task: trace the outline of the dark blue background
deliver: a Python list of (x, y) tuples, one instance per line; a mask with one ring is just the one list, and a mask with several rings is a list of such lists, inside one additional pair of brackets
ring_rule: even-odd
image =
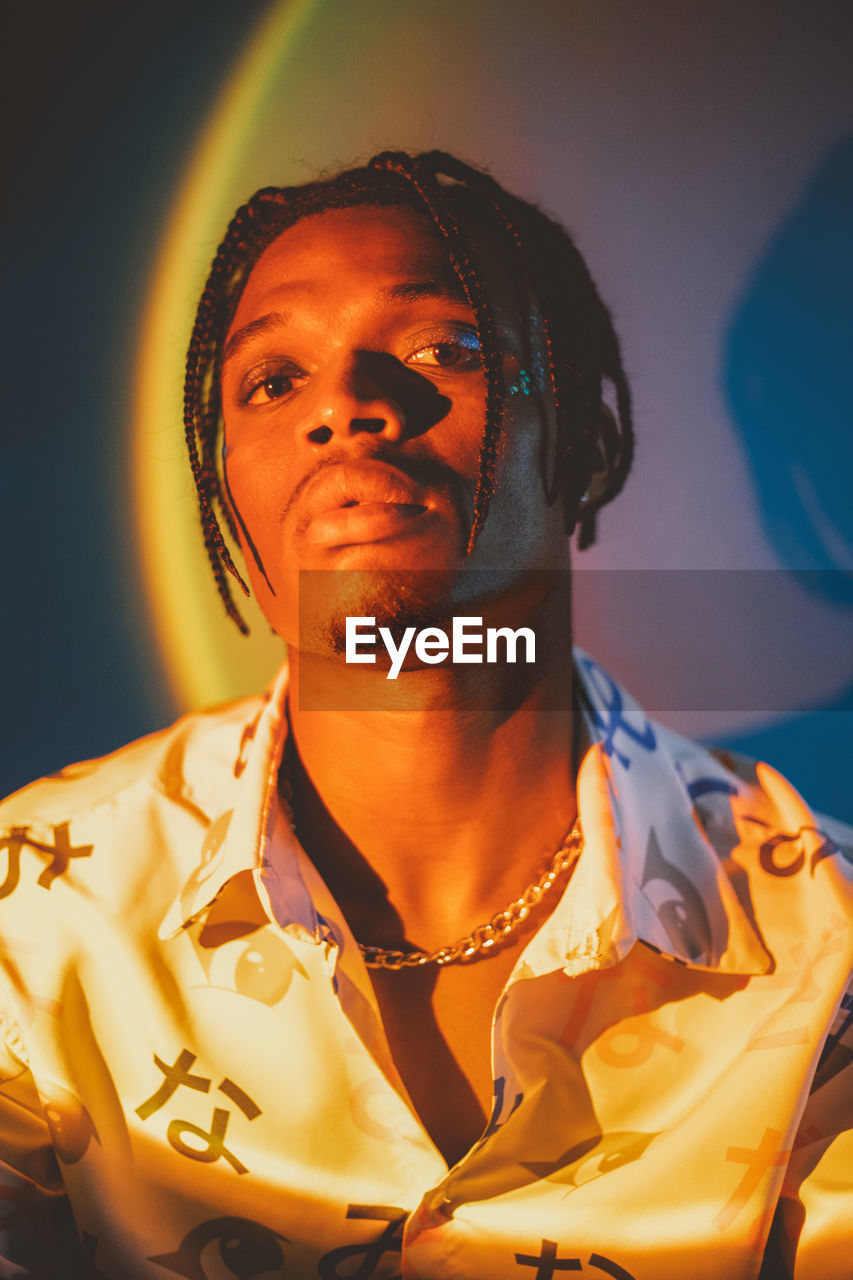
[(0, 495), (4, 556), (0, 793), (70, 761), (100, 754), (174, 719), (175, 711), (148, 633), (126, 513), (126, 427), (138, 313), (175, 186), (230, 64), (264, 5), (257, 0), (203, 3), (84, 3), (6, 7), (5, 122), (12, 122), (2, 252), (4, 288), (3, 462)]

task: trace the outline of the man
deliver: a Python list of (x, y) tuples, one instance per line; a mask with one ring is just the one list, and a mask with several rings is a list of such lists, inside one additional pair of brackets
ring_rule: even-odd
[(569, 237), (539, 212), (450, 156), (389, 153), (325, 183), (259, 192), (237, 215), (211, 269), (189, 349), (184, 416), (205, 536), (220, 593), (240, 626), (226, 574), (240, 579), (218, 517), (240, 542), (252, 588), (290, 657), (266, 698), (219, 709), (27, 789), (5, 805), (3, 1163), (7, 1274), (130, 1277), (552, 1277), (566, 1271), (639, 1280), (696, 1277), (849, 1277), (851, 971), (849, 831), (816, 819), (773, 769), (720, 760), (650, 722), (596, 662), (571, 650), (568, 530), (592, 537), (595, 512), (620, 490), (631, 458), (630, 403), (611, 321)]

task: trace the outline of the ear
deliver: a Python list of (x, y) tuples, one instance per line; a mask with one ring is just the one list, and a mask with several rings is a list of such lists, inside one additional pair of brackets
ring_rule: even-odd
[(613, 455), (613, 441), (618, 438), (618, 430), (615, 417), (608, 405), (602, 401), (599, 406), (594, 438), (591, 443), (594, 452), (595, 464), (589, 483), (580, 500), (579, 517), (583, 516), (584, 508), (595, 508), (604, 496), (610, 484), (611, 467), (610, 460)]
[(615, 416), (603, 399), (599, 404), (593, 439), (589, 442), (592, 453), (593, 469), (588, 485), (579, 500), (570, 531), (577, 527), (577, 549), (582, 552), (595, 541), (598, 509), (607, 501), (613, 483), (612, 466), (613, 460), (617, 455), (616, 448), (618, 444), (619, 434)]

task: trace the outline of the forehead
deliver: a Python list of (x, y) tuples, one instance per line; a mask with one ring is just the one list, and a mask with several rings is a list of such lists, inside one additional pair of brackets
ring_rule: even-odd
[(461, 288), (439, 234), (427, 217), (405, 206), (359, 206), (309, 215), (283, 232), (262, 252), (247, 281), (231, 327), (239, 325), (245, 318), (283, 294), (313, 296), (328, 293), (342, 295), (370, 288), (378, 290), (392, 282), (437, 281), (461, 296)]

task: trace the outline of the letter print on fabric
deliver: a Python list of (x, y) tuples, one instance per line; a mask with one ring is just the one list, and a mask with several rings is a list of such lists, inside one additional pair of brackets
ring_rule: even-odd
[(729, 1146), (726, 1151), (725, 1160), (746, 1165), (746, 1170), (726, 1203), (712, 1219), (721, 1232), (729, 1227), (745, 1207), (767, 1173), (775, 1167), (786, 1165), (792, 1151), (778, 1149), (782, 1135), (781, 1131), (768, 1127), (757, 1147), (753, 1149), (743, 1147)]
[[(407, 1215), (405, 1210), (392, 1206), (350, 1204), (347, 1209), (346, 1219), (369, 1220), (387, 1223), (384, 1229), (374, 1240), (337, 1247), (323, 1255), (318, 1264), (318, 1275), (321, 1280), (367, 1280), (373, 1276), (386, 1253), (401, 1254), (403, 1228)], [(395, 1275), (392, 1280), (402, 1280), (401, 1275)]]
[(559, 1256), (559, 1247), (557, 1243), (547, 1239), (542, 1239), (538, 1255), (515, 1253), (517, 1266), (527, 1268), (536, 1268), (535, 1276), (531, 1280), (553, 1280), (559, 1272), (586, 1272), (590, 1275), (594, 1271), (611, 1277), (615, 1280), (634, 1280), (633, 1276), (618, 1264), (598, 1253), (591, 1253), (585, 1265), (579, 1257)]
[[(209, 1131), (185, 1119), (173, 1118), (168, 1122), (167, 1139), (175, 1151), (188, 1158), (204, 1163), (213, 1163), (223, 1157), (240, 1176), (248, 1172), (247, 1166), (225, 1144), (231, 1109), (215, 1106)], [(180, 1088), (208, 1094), (213, 1080), (190, 1072), (197, 1056), (184, 1048), (173, 1064), (168, 1065), (155, 1054), (153, 1060), (165, 1078), (151, 1096), (135, 1109), (141, 1120), (146, 1121), (169, 1102)], [(216, 1089), (236, 1106), (248, 1120), (253, 1121), (261, 1114), (261, 1109), (239, 1086), (226, 1077)], [(191, 1137), (197, 1141), (192, 1143), (186, 1140)]]
[[(615, 756), (627, 770), (631, 765), (630, 753), (632, 745), (650, 752), (655, 750), (657, 741), (652, 725), (641, 711), (628, 712), (644, 722), (641, 729), (625, 719), (624, 698), (619, 687), (609, 674), (585, 655), (580, 661), (586, 672), (601, 707), (590, 701), (586, 703), (595, 724), (603, 731), (602, 748), (608, 756)], [(617, 733), (620, 737), (621, 748), (616, 743)]]
[(632, 1131), (616, 1131), (592, 1136), (573, 1145), (552, 1161), (521, 1162), (522, 1166), (539, 1178), (547, 1178), (568, 1185), (567, 1194), (579, 1187), (613, 1170), (628, 1164), (639, 1158), (658, 1134)]
[(69, 822), (64, 822), (53, 826), (53, 844), (37, 840), (29, 835), (29, 826), (13, 827), (0, 840), (0, 849), (6, 853), (6, 875), (0, 886), (0, 899), (10, 896), (16, 889), (20, 880), (22, 851), (26, 847), (38, 854), (49, 855), (50, 860), (38, 876), (37, 883), (43, 888), (49, 890), (55, 879), (66, 873), (72, 858), (86, 858), (91, 856), (94, 845), (73, 846), (71, 839)]
[[(759, 864), (765, 872), (776, 877), (785, 878), (797, 875), (808, 864), (809, 873), (813, 876), (817, 865), (824, 859), (842, 853), (841, 848), (815, 824), (805, 824), (793, 832), (775, 831), (761, 845), (759, 851)], [(767, 828), (769, 824), (759, 818), (746, 815), (744, 821)]]

